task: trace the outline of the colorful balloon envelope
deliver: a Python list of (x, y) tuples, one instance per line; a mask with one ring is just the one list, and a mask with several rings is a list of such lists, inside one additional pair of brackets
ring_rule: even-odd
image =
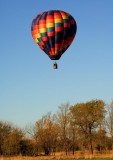
[(59, 60), (63, 53), (65, 52), (72, 42), (76, 34), (77, 28), (76, 22), (73, 17), (69, 14), (63, 11), (57, 10), (49, 10), (51, 11), (46, 11), (41, 13), (34, 18), (32, 22), (31, 31), (32, 35), (34, 40), (41, 49), (49, 56), (51, 60)]

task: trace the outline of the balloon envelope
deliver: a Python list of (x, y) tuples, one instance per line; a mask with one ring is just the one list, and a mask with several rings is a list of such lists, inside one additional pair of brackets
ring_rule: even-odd
[(76, 22), (73, 17), (69, 14), (63, 11), (55, 10), (49, 10), (51, 11), (46, 11), (41, 13), (34, 18), (32, 22), (31, 31), (32, 35), (34, 40), (41, 49), (53, 60), (58, 60), (64, 52), (65, 52), (72, 42), (76, 34), (77, 27)]

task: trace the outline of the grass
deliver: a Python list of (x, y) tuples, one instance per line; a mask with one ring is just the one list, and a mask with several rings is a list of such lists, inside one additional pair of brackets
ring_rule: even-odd
[(80, 151), (76, 151), (74, 156), (73, 154), (72, 156), (72, 153), (68, 153), (68, 154), (66, 157), (65, 152), (56, 152), (54, 157), (53, 155), (50, 156), (44, 156), (30, 157), (20, 156), (22, 155), (18, 156), (6, 157), (1, 156), (0, 159), (1, 160), (91, 160), (89, 159), (96, 160), (113, 160), (113, 151), (109, 151), (101, 152), (94, 151), (94, 152), (93, 156), (89, 154), (90, 153), (86, 151), (84, 152)]
[[(51, 156), (45, 157), (23, 157), (17, 156), (19, 157), (0, 157), (0, 160), (91, 160), (89, 159), (83, 159), (69, 158), (65, 158), (55, 157), (57, 158), (53, 157), (49, 157)], [(92, 158), (92, 160), (113, 160), (113, 158)]]

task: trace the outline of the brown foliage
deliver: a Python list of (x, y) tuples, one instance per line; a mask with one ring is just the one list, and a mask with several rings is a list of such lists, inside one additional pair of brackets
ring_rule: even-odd
[[(56, 155), (59, 151), (66, 155), (76, 156), (81, 157), (88, 151), (89, 153), (86, 155), (94, 154), (91, 156), (94, 156), (97, 150), (101, 153), (103, 151), (107, 152), (113, 149), (113, 121), (113, 101), (108, 108), (105, 108), (105, 103), (101, 100), (94, 100), (84, 103), (80, 103), (70, 107), (69, 103), (63, 104), (59, 107), (58, 112), (54, 115), (48, 113), (36, 122), (34, 126), (30, 127), (26, 130), (26, 136), (21, 128), (15, 127), (11, 124), (7, 122), (0, 121), (0, 155), (18, 155), (20, 154), (24, 156), (31, 156), (48, 155)], [(27, 135), (30, 134), (29, 138)]]

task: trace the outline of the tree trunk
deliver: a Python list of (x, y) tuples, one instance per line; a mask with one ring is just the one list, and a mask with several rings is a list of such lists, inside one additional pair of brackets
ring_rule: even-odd
[(93, 156), (93, 152), (92, 139), (92, 131), (90, 126), (89, 128), (89, 132), (90, 144), (90, 151)]
[(65, 151), (67, 157), (67, 146), (65, 146)]
[(75, 151), (74, 143), (73, 145), (73, 156), (74, 154), (74, 149)]
[(44, 147), (44, 149), (45, 155), (49, 155), (50, 152), (49, 151), (47, 147)]
[(93, 156), (93, 149), (92, 142), (92, 138), (90, 136), (90, 151)]

